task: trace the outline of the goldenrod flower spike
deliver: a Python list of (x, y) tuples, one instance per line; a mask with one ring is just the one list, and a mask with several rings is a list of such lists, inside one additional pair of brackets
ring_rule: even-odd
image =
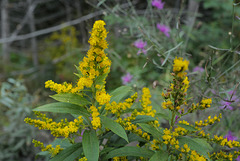
[(87, 54), (79, 64), (79, 67), (78, 67), (81, 72), (82, 76), (77, 81), (75, 86), (71, 86), (73, 85), (68, 83), (59, 84), (55, 83), (51, 80), (50, 80), (45, 83), (45, 87), (50, 89), (58, 93), (77, 93), (81, 92), (84, 88), (88, 88), (92, 87), (93, 83), (98, 90), (99, 91), (97, 100), (100, 104), (104, 104), (110, 100), (110, 96), (105, 92), (105, 79), (102, 80), (102, 82), (97, 82), (101, 84), (94, 84), (97, 77), (105, 74), (107, 76), (110, 70), (111, 62), (108, 58), (106, 54), (104, 53), (104, 49), (106, 49), (108, 45), (106, 40), (105, 39), (107, 36), (107, 32), (105, 28), (104, 29), (105, 22), (101, 20), (99, 20), (94, 23), (90, 38), (88, 42), (90, 43), (90, 48)]

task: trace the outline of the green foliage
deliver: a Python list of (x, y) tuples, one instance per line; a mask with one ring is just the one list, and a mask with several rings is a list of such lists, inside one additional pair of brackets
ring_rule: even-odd
[(38, 107), (33, 110), (36, 111), (50, 112), (61, 113), (65, 113), (81, 115), (85, 116), (89, 116), (89, 112), (87, 110), (80, 106), (74, 104), (61, 102), (56, 102), (58, 103), (52, 103), (41, 106)]
[(63, 102), (74, 104), (81, 106), (84, 106), (90, 104), (90, 103), (87, 99), (82, 96), (75, 94), (65, 93), (61, 93), (63, 94), (57, 94), (52, 96), (50, 96), (54, 99), (58, 101)]
[(80, 45), (78, 38), (78, 33), (75, 27), (74, 26), (70, 26), (62, 29), (60, 31), (54, 32), (47, 38), (45, 40), (42, 45), (44, 46), (44, 50), (41, 51), (40, 64), (45, 64), (51, 62), (54, 66), (54, 73), (56, 74), (55, 79), (62, 79), (73, 80), (71, 79), (73, 78), (69, 77), (69, 73), (68, 71), (70, 67), (72, 70), (72, 64), (76, 64), (79, 63), (75, 60), (82, 58), (84, 55), (79, 54), (79, 49), (78, 49)]
[(99, 117), (101, 118), (102, 123), (104, 127), (110, 129), (111, 131), (119, 136), (128, 142), (129, 142), (128, 139), (127, 135), (125, 131), (122, 126), (111, 119), (104, 116)]
[[(216, 135), (222, 132), (211, 130), (217, 127), (215, 121), (220, 121), (221, 114), (213, 118), (209, 117), (205, 120), (205, 114), (222, 112), (215, 107), (208, 109), (213, 100), (208, 97), (212, 96), (221, 98), (225, 90), (219, 89), (221, 80), (227, 79), (226, 75), (239, 63), (236, 57), (236, 42), (228, 44), (229, 39), (224, 39), (221, 44), (217, 40), (229, 34), (223, 31), (229, 29), (229, 26), (225, 26), (214, 20), (215, 16), (211, 16), (215, 22), (205, 22), (198, 28), (183, 25), (181, 29), (173, 27), (173, 21), (179, 21), (182, 16), (179, 12), (179, 17), (169, 16), (172, 11), (159, 11), (152, 7), (149, 0), (145, 13), (138, 14), (129, 0), (130, 9), (123, 10), (115, 5), (113, 14), (107, 14), (105, 18), (110, 28), (114, 28), (110, 33), (110, 44), (109, 55), (113, 62), (113, 73), (107, 80), (108, 71), (99, 75), (95, 73), (105, 63), (99, 64), (102, 60), (98, 59), (99, 49), (103, 49), (104, 43), (101, 27), (93, 35), (99, 38), (90, 38), (91, 47), (85, 62), (77, 68), (78, 72), (77, 76), (84, 81), (77, 81), (77, 85), (86, 84), (75, 93), (71, 91), (64, 93), (59, 92), (51, 97), (60, 102), (44, 105), (36, 108), (35, 111), (40, 111), (72, 114), (76, 118), (82, 118), (84, 122), (79, 123), (76, 133), (70, 131), (76, 127), (68, 128), (70, 124), (78, 121), (66, 122), (67, 126), (61, 121), (59, 129), (71, 134), (64, 139), (69, 139), (71, 145), (62, 149), (52, 160), (62, 158), (66, 160), (83, 160), (85, 156), (89, 161), (106, 160), (122, 160), (126, 159), (133, 160), (188, 160), (214, 160), (218, 159), (229, 160), (238, 156), (240, 144), (236, 141), (230, 141)], [(201, 66), (205, 63), (205, 71), (187, 73), (189, 62), (181, 57), (174, 57), (180, 55), (184, 57), (188, 56), (189, 50), (193, 60), (190, 66), (197, 64)], [(161, 23), (172, 25), (170, 38), (166, 37), (155, 28), (160, 19)], [(148, 43), (146, 50), (148, 55), (137, 55), (138, 49), (134, 46), (134, 42), (140, 38)], [(125, 86), (120, 86), (119, 73), (127, 73), (128, 71), (133, 75), (133, 79)], [(229, 6), (218, 6), (212, 2), (204, 1), (203, 5), (205, 9), (212, 9), (229, 10)], [(134, 91), (138, 91), (144, 86), (149, 86), (154, 81), (152, 103), (149, 88), (142, 88), (142, 96), (130, 95)], [(112, 92), (108, 94), (105, 90), (105, 80), (111, 83), (110, 88)], [(226, 71), (220, 68), (221, 74), (216, 68), (220, 66), (223, 60), (224, 64), (229, 65)], [(235, 64), (231, 65), (228, 60), (223, 59), (226, 57), (235, 57)], [(210, 47), (215, 50), (213, 54), (208, 54), (209, 48), (205, 46), (215, 42)], [(107, 6), (106, 1), (100, 1), (96, 7)], [(218, 94), (211, 94), (211, 89), (218, 87)], [(57, 84), (59, 88), (67, 88), (69, 84)], [(169, 74), (173, 59), (173, 73)], [(233, 24), (232, 20), (225, 20), (229, 24)], [(233, 96), (226, 95), (231, 102)], [(200, 62), (199, 59), (203, 57), (207, 59)], [(219, 25), (223, 25), (223, 28), (215, 28)], [(222, 54), (220, 48), (227, 52)], [(189, 87), (191, 93), (186, 93)], [(94, 77), (89, 79), (85, 75)], [(160, 94), (163, 90), (162, 96), (160, 100)], [(190, 123), (186, 121), (181, 119), (188, 119)], [(47, 125), (47, 119), (43, 118)], [(56, 131), (54, 126), (52, 133)], [(219, 105), (214, 101), (215, 106)], [(156, 88), (157, 84), (161, 87)], [(79, 136), (83, 138), (78, 140)], [(209, 33), (214, 34), (212, 37)]]
[(35, 129), (25, 124), (23, 120), (26, 116), (30, 116), (32, 112), (31, 111), (33, 101), (33, 97), (28, 92), (22, 80), (17, 80), (9, 78), (8, 81), (1, 84), (0, 103), (1, 122), (0, 127), (0, 160), (14, 160), (22, 158), (22, 157), (32, 159), (34, 156), (33, 146), (31, 143), (32, 137), (35, 136)]
[(115, 157), (128, 156), (143, 157), (149, 158), (153, 155), (153, 151), (146, 149), (138, 147), (127, 146), (125, 147), (121, 147), (123, 148), (116, 149), (110, 152), (109, 153), (105, 158), (106, 159), (112, 158)]
[(96, 131), (94, 130), (85, 130), (83, 136), (82, 144), (84, 153), (87, 159), (87, 160), (92, 161), (97, 161), (99, 157), (99, 141), (97, 137)]
[(80, 143), (76, 144), (75, 144), (68, 147), (62, 151), (55, 157), (50, 160), (51, 161), (57, 161), (61, 160), (66, 161), (72, 161), (76, 158), (80, 156), (79, 155), (83, 152), (83, 148), (82, 148)]
[(155, 160), (160, 161), (166, 161), (168, 158), (168, 154), (166, 152), (162, 151), (159, 151), (155, 152), (154, 156), (153, 154), (149, 161), (157, 161)]

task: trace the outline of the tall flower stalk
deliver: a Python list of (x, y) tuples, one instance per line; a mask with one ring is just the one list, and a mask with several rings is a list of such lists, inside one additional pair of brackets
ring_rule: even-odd
[[(149, 88), (143, 87), (141, 96), (137, 93), (133, 93), (131, 87), (127, 86), (122, 86), (116, 89), (109, 94), (105, 91), (106, 78), (110, 70), (111, 63), (104, 51), (107, 47), (107, 43), (105, 39), (107, 35), (106, 29), (104, 28), (105, 22), (101, 20), (94, 23), (89, 41), (90, 45), (90, 49), (77, 68), (78, 72), (76, 75), (79, 77), (75, 84), (65, 82), (61, 84), (56, 83), (50, 80), (45, 83), (46, 88), (49, 88), (57, 93), (51, 97), (59, 102), (52, 103), (41, 106), (34, 109), (37, 119), (25, 118), (25, 122), (42, 130), (49, 130), (56, 139), (54, 143), (47, 145), (37, 140), (33, 140), (34, 145), (49, 153), (54, 160), (67, 160), (90, 161), (107, 160), (112, 159), (116, 161), (121, 160), (133, 159), (138, 160), (157, 160), (160, 158), (165, 161), (172, 160), (200, 161), (221, 159), (230, 160), (238, 157), (240, 151), (235, 149), (239, 148), (240, 144), (238, 141), (225, 138), (222, 136), (212, 135), (205, 132), (204, 127), (209, 126), (221, 120), (221, 114), (213, 116), (208, 116), (207, 119), (196, 121), (193, 125), (184, 120), (181, 120), (176, 123), (176, 119), (180, 119), (184, 116), (192, 113), (198, 110), (204, 110), (211, 107), (212, 102), (212, 98), (203, 98), (199, 103), (188, 105), (187, 92), (190, 87), (189, 81), (187, 73), (189, 62), (180, 57), (174, 59), (173, 65), (172, 82), (167, 90), (162, 94), (164, 101), (158, 108), (168, 109), (170, 117), (166, 117), (169, 122), (169, 127), (164, 129), (160, 125), (161, 114), (151, 105), (151, 93)], [(63, 119), (59, 122), (55, 122), (52, 118), (48, 118), (46, 114), (42, 114), (41, 111), (45, 112), (68, 113), (75, 118), (71, 120)], [(224, 148), (230, 148), (234, 152), (222, 151), (213, 152), (211, 144), (215, 144)], [(128, 142), (137, 142), (138, 146), (128, 146)]]

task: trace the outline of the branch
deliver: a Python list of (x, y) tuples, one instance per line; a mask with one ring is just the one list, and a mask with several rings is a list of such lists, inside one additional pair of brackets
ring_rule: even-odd
[[(33, 13), (37, 5), (41, 3), (45, 3), (53, 0), (46, 0), (42, 1), (38, 0), (39, 1), (34, 1), (30, 6), (29, 8), (28, 6), (28, 9), (23, 19), (20, 24), (17, 25), (15, 30), (11, 35), (9, 38), (5, 38), (8, 39), (12, 40), (16, 39), (18, 34), (24, 26), (28, 21), (29, 19), (29, 15)], [(6, 41), (4, 42), (1, 43), (12, 42), (14, 41), (12, 41)]]
[(35, 37), (49, 33), (60, 30), (63, 28), (70, 26), (75, 25), (92, 18), (103, 14), (103, 11), (99, 11), (92, 13), (77, 19), (69, 21), (59, 25), (45, 29), (39, 30), (38, 31), (27, 34), (17, 36), (13, 37), (13, 36), (6, 38), (0, 39), (0, 43), (3, 44), (1, 43), (11, 42), (15, 41), (28, 39), (34, 37)]
[[(12, 36), (7, 38), (0, 39), (0, 44), (8, 42), (13, 42), (15, 41), (28, 39), (34, 37), (35, 37), (49, 33), (60, 30), (63, 28), (70, 26), (75, 25), (87, 20), (101, 15), (105, 12), (107, 11), (103, 10), (101, 11), (99, 11), (83, 16), (80, 18), (66, 22), (62, 24), (52, 27), (46, 29), (38, 30), (38, 31), (27, 34), (17, 36), (13, 38)], [(129, 4), (127, 3), (123, 3), (125, 4), (120, 5), (120, 7), (129, 7)], [(52, 0), (47, 0), (50, 1)], [(39, 2), (41, 2), (40, 0)]]

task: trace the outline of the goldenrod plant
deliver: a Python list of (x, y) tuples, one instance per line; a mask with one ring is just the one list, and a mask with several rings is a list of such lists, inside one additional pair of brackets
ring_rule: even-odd
[[(175, 160), (194, 161), (217, 160), (232, 160), (240, 155), (239, 149), (240, 145), (238, 141), (228, 140), (222, 136), (207, 133), (204, 128), (220, 121), (221, 115), (210, 116), (205, 120), (199, 120), (194, 123), (190, 123), (185, 120), (177, 120), (184, 116), (200, 110), (205, 110), (211, 108), (212, 98), (204, 98), (198, 103), (189, 104), (188, 100), (187, 92), (190, 87), (189, 81), (187, 73), (189, 62), (181, 57), (175, 57), (173, 64), (172, 81), (168, 88), (162, 93), (163, 101), (161, 105), (163, 109), (167, 110), (169, 114), (169, 126), (164, 128), (160, 126), (160, 121), (162, 114), (156, 112), (151, 105), (151, 94), (149, 89), (145, 87), (142, 90), (142, 94), (132, 92), (131, 87), (127, 86), (122, 86), (109, 93), (105, 90), (106, 78), (110, 70), (111, 62), (104, 51), (108, 45), (105, 39), (107, 35), (104, 21), (99, 20), (94, 23), (89, 41), (90, 45), (90, 49), (77, 68), (78, 72), (76, 74), (79, 78), (75, 84), (69, 83), (58, 84), (50, 80), (45, 83), (45, 87), (49, 88), (57, 93), (51, 97), (59, 102), (47, 104), (34, 109), (35, 113), (39, 119), (26, 118), (25, 122), (41, 129), (50, 130), (52, 135), (58, 139), (57, 143), (47, 145), (34, 139), (33, 143), (44, 151), (48, 151), (51, 155), (51, 161), (57, 161), (61, 160), (70, 161), (77, 160), (82, 161), (115, 160), (113, 161), (128, 160), (139, 160), (162, 161)], [(59, 123), (54, 121), (40, 112), (69, 113), (76, 118), (71, 121), (63, 118)], [(214, 150), (212, 147), (218, 145), (220, 150)], [(130, 98), (125, 98), (130, 94)]]

